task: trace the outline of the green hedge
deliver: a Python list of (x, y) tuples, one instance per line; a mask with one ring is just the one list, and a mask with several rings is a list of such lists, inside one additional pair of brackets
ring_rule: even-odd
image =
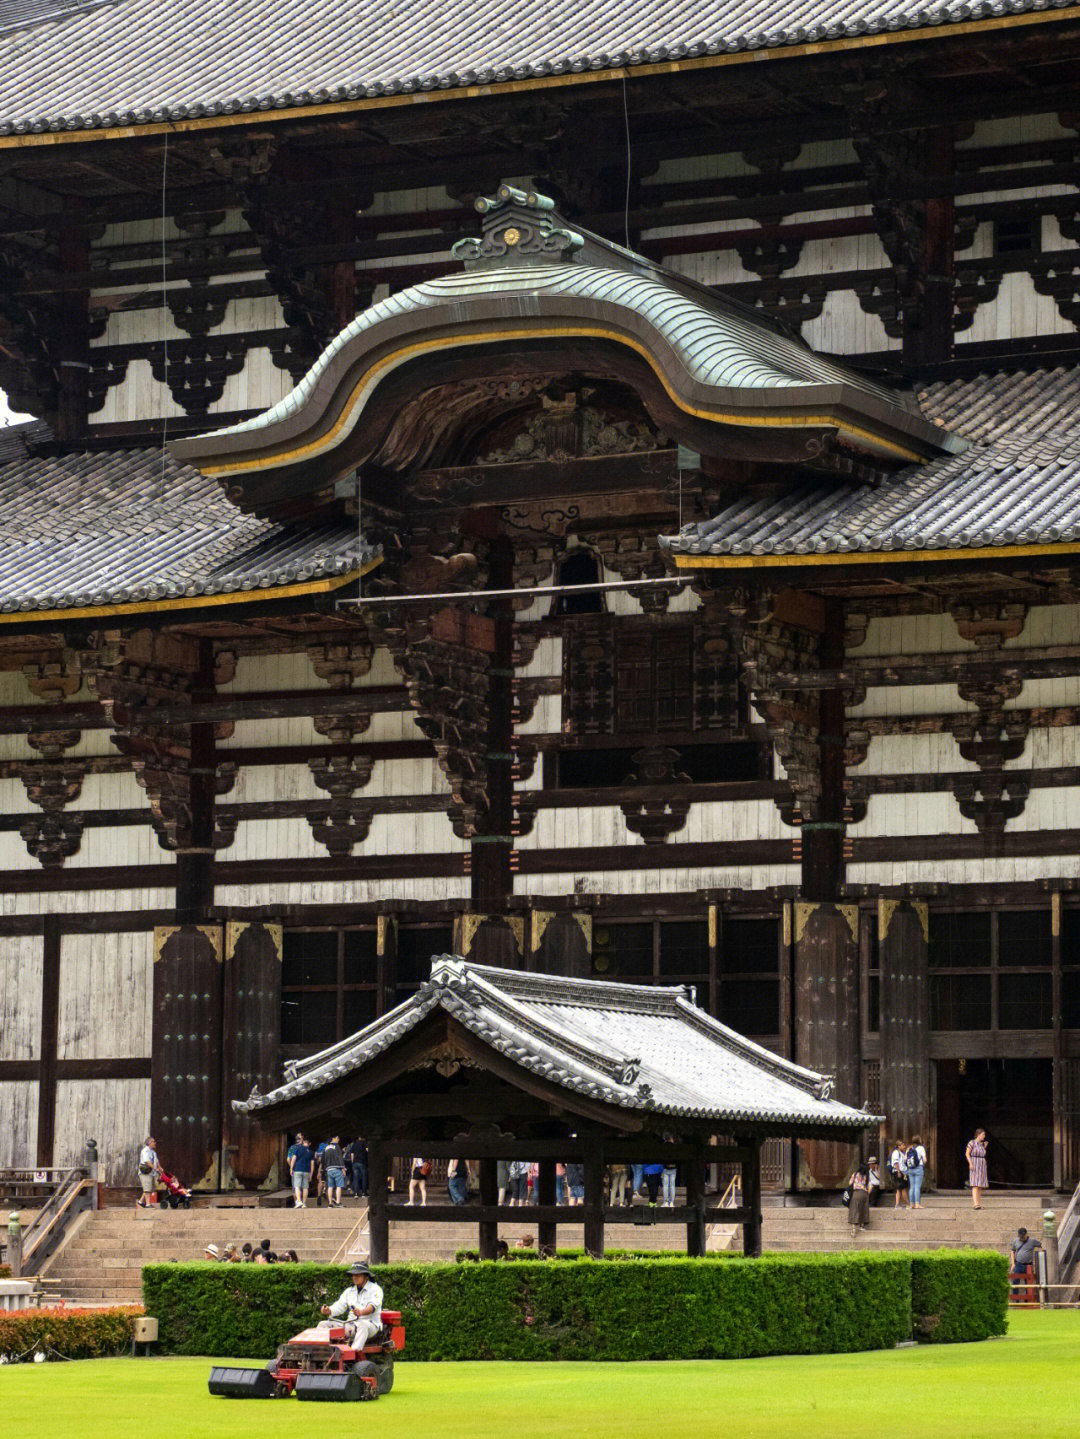
[(0, 1311), (0, 1354), (14, 1358), (41, 1346), (49, 1359), (60, 1358), (73, 1359), (94, 1358), (120, 1354), (131, 1349), (133, 1320), (144, 1312), (141, 1306), (120, 1306), (105, 1309), (51, 1308)]
[(939, 1250), (928, 1254), (913, 1254), (911, 1261), (912, 1308), (916, 1338), (923, 1342), (942, 1343), (984, 1339), (1006, 1333), (1009, 1290), (1007, 1258), (989, 1251), (961, 1251)]
[[(379, 1266), (387, 1306), (402, 1310), (407, 1328), (406, 1356), (415, 1359), (633, 1359), (691, 1357), (730, 1358), (782, 1353), (844, 1352), (892, 1346), (914, 1334), (938, 1342), (979, 1338), (1004, 1331), (1007, 1290), (999, 1257), (975, 1252), (917, 1256), (902, 1254), (776, 1255), (749, 1261), (736, 1256), (721, 1264), (655, 1256), (616, 1263), (583, 1259), (502, 1263)], [(322, 1265), (250, 1266), (200, 1264), (147, 1266), (143, 1271), (145, 1308), (159, 1319), (163, 1353), (272, 1357), (279, 1343), (315, 1321), (318, 1306), (335, 1297), (348, 1281), (344, 1269)]]

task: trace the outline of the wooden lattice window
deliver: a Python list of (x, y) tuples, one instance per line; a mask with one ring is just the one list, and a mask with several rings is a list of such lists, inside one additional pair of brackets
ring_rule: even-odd
[(687, 627), (643, 630), (622, 630), (617, 634), (615, 677), (615, 716), (617, 733), (655, 733), (667, 730), (689, 730), (693, 722), (693, 649), (691, 628)]

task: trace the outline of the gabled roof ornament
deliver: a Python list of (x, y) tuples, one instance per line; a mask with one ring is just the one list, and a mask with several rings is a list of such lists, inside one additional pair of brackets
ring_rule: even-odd
[(565, 264), (585, 245), (584, 237), (564, 226), (555, 209), (555, 202), (546, 196), (503, 183), (494, 197), (479, 196), (474, 207), (483, 217), (481, 237), (458, 240), (451, 248), (451, 254), (471, 267), (484, 264), (519, 265), (556, 262)]

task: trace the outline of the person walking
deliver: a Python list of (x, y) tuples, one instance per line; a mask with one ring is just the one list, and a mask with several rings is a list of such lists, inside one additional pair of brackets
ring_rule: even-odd
[(141, 1193), (136, 1203), (136, 1207), (149, 1207), (156, 1201), (156, 1186), (161, 1167), (156, 1151), (156, 1141), (153, 1136), (148, 1136), (140, 1149), (137, 1163)]
[(848, 1209), (851, 1237), (854, 1239), (859, 1228), (865, 1229), (869, 1227), (869, 1170), (866, 1164), (859, 1166), (852, 1174), (849, 1180), (850, 1200)]
[(344, 1157), (340, 1143), (340, 1136), (335, 1134), (325, 1148), (322, 1157), (322, 1165), (325, 1173), (328, 1199), (328, 1207), (341, 1207), (343, 1190), (346, 1182)]
[(894, 1208), (906, 1207), (908, 1202), (908, 1180), (906, 1170), (906, 1147), (902, 1139), (897, 1138), (890, 1154), (889, 1163), (890, 1172), (894, 1185)]
[(677, 1167), (673, 1162), (664, 1165), (662, 1176), (662, 1199), (663, 1207), (674, 1207), (677, 1172)]
[(971, 1191), (973, 1208), (980, 1209), (982, 1191), (988, 1187), (987, 1156), (987, 1138), (985, 1129), (978, 1128), (966, 1147), (965, 1155), (969, 1168), (969, 1184)]
[(295, 1142), (288, 1150), (287, 1157), (294, 1208), (305, 1208), (310, 1184), (313, 1158), (313, 1151), (302, 1133), (297, 1132)]
[(909, 1184), (910, 1204), (912, 1209), (922, 1208), (921, 1195), (927, 1160), (926, 1151), (919, 1136), (914, 1136), (906, 1154), (906, 1171)]

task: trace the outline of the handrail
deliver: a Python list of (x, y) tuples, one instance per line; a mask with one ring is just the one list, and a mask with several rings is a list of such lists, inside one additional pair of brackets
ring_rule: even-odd
[(1070, 1274), (1076, 1262), (1080, 1248), (1080, 1185), (1079, 1183), (1071, 1198), (1058, 1228), (1058, 1264), (1059, 1278), (1064, 1281)]
[(741, 1173), (735, 1172), (729, 1181), (720, 1199), (717, 1208), (737, 1208), (741, 1206)]
[(74, 1216), (88, 1207), (87, 1202), (80, 1202), (94, 1183), (86, 1168), (68, 1170), (68, 1177), (51, 1196), (22, 1236), (22, 1259), (21, 1268), (23, 1276), (36, 1273), (62, 1237), (67, 1225)]
[(337, 1250), (329, 1263), (336, 1264), (350, 1251), (352, 1243), (362, 1230), (364, 1222), (368, 1218), (369, 1210), (365, 1207), (357, 1221)]

